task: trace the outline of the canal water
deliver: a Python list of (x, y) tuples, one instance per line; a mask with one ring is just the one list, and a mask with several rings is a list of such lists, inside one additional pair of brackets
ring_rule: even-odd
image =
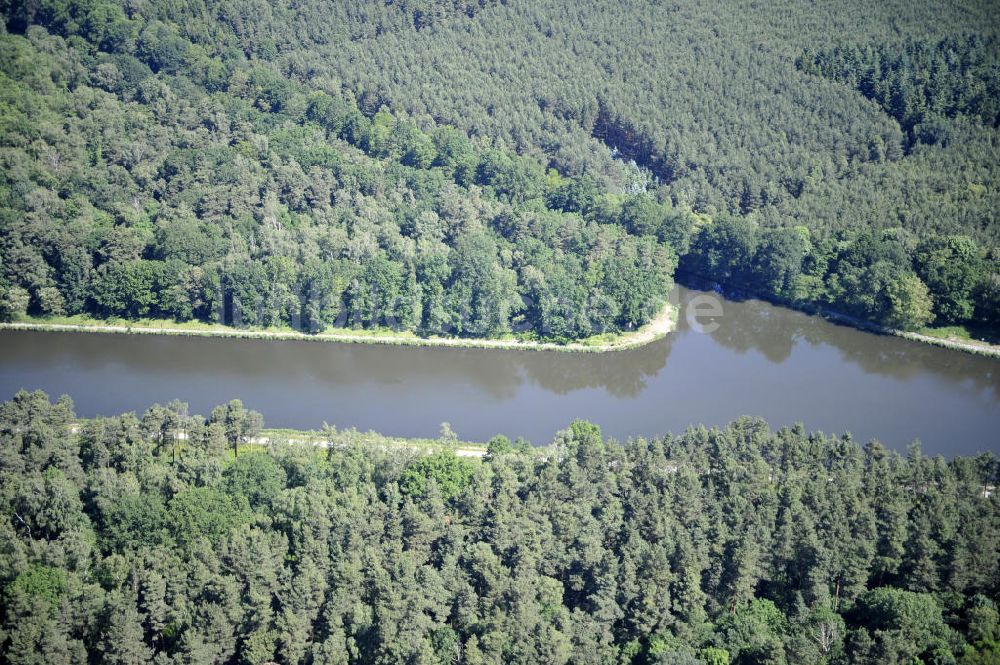
[(436, 437), (444, 421), (462, 438), (482, 441), (497, 433), (524, 437), (541, 446), (575, 418), (587, 418), (618, 439), (678, 432), (693, 424), (722, 425), (742, 415), (762, 416), (775, 427), (801, 422), (808, 430), (850, 434), (861, 443), (874, 438), (899, 451), (918, 438), (925, 453), (951, 455), (1000, 450), (1000, 362), (893, 337), (870, 334), (756, 300), (712, 302), (713, 295), (679, 287), (673, 296), (682, 304), (678, 327), (667, 338), (635, 350), (601, 354), (427, 348), (165, 336), (0, 331), (0, 399), (7, 399), (22, 387), (71, 396), (81, 417), (116, 414), (179, 398), (189, 403), (191, 412), (207, 414), (213, 406), (236, 397), (263, 413), (268, 426), (310, 429), (328, 424), (403, 436)]

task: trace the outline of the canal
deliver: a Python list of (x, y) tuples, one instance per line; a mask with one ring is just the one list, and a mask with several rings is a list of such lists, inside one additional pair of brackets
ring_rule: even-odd
[(951, 455), (1000, 450), (1000, 362), (898, 338), (871, 334), (755, 300), (720, 302), (721, 316), (709, 316), (712, 295), (679, 287), (673, 295), (682, 305), (677, 330), (666, 338), (636, 350), (601, 354), (402, 347), (169, 336), (0, 331), (0, 398), (7, 399), (21, 388), (71, 395), (81, 416), (117, 414), (178, 398), (189, 403), (191, 412), (207, 414), (213, 406), (235, 397), (263, 413), (268, 426), (310, 429), (328, 424), (403, 436), (435, 436), (445, 420), (462, 439), (482, 441), (497, 433), (524, 437), (541, 446), (575, 418), (588, 418), (617, 439), (681, 431), (692, 424), (722, 425), (744, 414), (764, 417), (775, 427), (801, 422), (809, 430), (850, 434), (861, 443), (874, 438), (902, 452), (912, 440), (920, 439), (925, 453)]

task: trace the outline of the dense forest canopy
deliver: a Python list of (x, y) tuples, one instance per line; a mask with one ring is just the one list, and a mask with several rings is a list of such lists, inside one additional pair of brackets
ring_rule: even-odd
[(845, 82), (877, 102), (908, 131), (914, 132), (918, 125), (929, 125), (912, 136), (910, 141), (918, 139), (925, 143), (934, 143), (946, 140), (948, 130), (942, 120), (959, 114), (974, 117), (990, 127), (1000, 126), (1000, 51), (990, 38), (984, 40), (975, 36), (968, 36), (962, 39), (951, 38), (932, 43), (909, 40), (901, 45), (883, 45), (877, 48), (839, 47), (811, 55), (807, 52), (799, 61), (799, 66), (805, 71)]
[(0, 160), (0, 316), (75, 314), (193, 319), (243, 325), (288, 325), (311, 332), (333, 326), (378, 327), (470, 335), (520, 334), (565, 340), (640, 325), (661, 307), (675, 267), (737, 291), (802, 306), (822, 306), (899, 328), (959, 324), (995, 334), (1000, 314), (1000, 131), (997, 127), (998, 17), (992, 3), (860, 3), (580, 2), (300, 2), (290, 7), (263, 2), (124, 3), (112, 0), (6, 1), (2, 6), (8, 33), (0, 36)]
[(329, 326), (387, 326), (426, 333), (496, 335), (513, 332), (564, 340), (641, 325), (664, 306), (677, 259), (666, 239), (629, 233), (617, 222), (623, 208), (604, 201), (605, 224), (547, 204), (544, 194), (558, 199), (575, 184), (498, 144), (474, 140), (448, 125), (422, 128), (383, 109), (365, 117), (348, 95), (331, 95), (286, 78), (270, 66), (241, 58), (234, 64), (198, 52), (195, 46), (161, 24), (140, 32), (123, 54), (97, 50), (109, 38), (87, 33), (93, 44), (55, 36), (36, 26), (0, 39), (0, 74), (3, 78), (3, 180), (0, 191), (5, 312), (55, 314), (90, 312), (103, 316), (195, 318), (239, 325), (290, 325), (313, 333)]
[(669, 663), (674, 664), (995, 663), (1000, 656), (1000, 500), (995, 490), (1000, 467), (995, 456), (928, 458), (915, 445), (904, 458), (874, 442), (862, 447), (847, 437), (808, 434), (798, 427), (772, 432), (764, 422), (744, 418), (722, 429), (693, 428), (679, 436), (615, 443), (586, 421), (575, 422), (542, 450), (495, 437), (482, 461), (455, 456), (446, 430), (435, 452), (330, 428), (321, 435), (328, 447), (282, 443), (248, 446), (263, 420), (234, 400), (204, 417), (190, 415), (180, 401), (135, 414), (78, 421), (69, 399), (22, 392), (0, 408), (0, 661), (12, 663)]

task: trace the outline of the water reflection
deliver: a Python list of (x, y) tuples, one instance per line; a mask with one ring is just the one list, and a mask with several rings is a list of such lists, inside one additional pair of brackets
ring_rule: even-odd
[[(976, 387), (990, 390), (994, 398), (1000, 398), (1000, 361), (964, 353), (954, 352), (927, 344), (887, 335), (873, 334), (757, 300), (725, 301), (723, 305), (724, 315), (717, 319), (719, 326), (711, 335), (713, 341), (742, 354), (752, 350), (758, 351), (773, 363), (783, 363), (789, 359), (798, 344), (804, 343), (813, 347), (830, 346), (838, 350), (843, 360), (856, 364), (868, 374), (877, 374), (905, 381), (929, 373), (956, 383), (972, 382)], [(681, 289), (680, 301), (685, 304), (703, 292)], [(692, 330), (685, 316), (680, 318), (679, 331), (683, 333)]]
[(546, 444), (556, 430), (578, 417), (592, 419), (618, 438), (678, 431), (692, 423), (722, 424), (743, 414), (764, 416), (776, 426), (803, 421), (808, 428), (852, 432), (862, 441), (875, 436), (901, 449), (915, 437), (923, 438), (927, 451), (956, 452), (998, 447), (1000, 424), (1000, 362), (891, 337), (872, 335), (758, 301), (723, 302), (722, 316), (689, 318), (691, 299), (709, 294), (681, 288), (673, 296), (683, 306), (676, 333), (635, 351), (595, 354), (396, 347), (225, 339), (0, 331), (0, 400), (22, 387), (72, 395), (82, 416), (117, 413), (180, 397), (201, 413), (234, 396), (265, 412), (271, 425), (314, 428), (325, 422), (400, 435), (434, 436), (441, 421), (448, 420), (462, 436), (480, 440), (500, 431)]
[(289, 380), (308, 378), (319, 384), (346, 386), (365, 382), (390, 386), (410, 383), (416, 378), (427, 387), (470, 384), (497, 399), (512, 399), (526, 380), (554, 393), (563, 394), (586, 388), (601, 388), (616, 397), (633, 397), (646, 389), (648, 377), (656, 375), (665, 366), (672, 342), (669, 338), (644, 348), (641, 353), (588, 354), (541, 352), (330, 344), (318, 342), (270, 342), (258, 340), (134, 335), (110, 335), (1, 331), (0, 361), (8, 371), (18, 368), (37, 372), (42, 369), (87, 372), (115, 368), (149, 375), (177, 377), (210, 374), (214, 380), (241, 383), (270, 379)]

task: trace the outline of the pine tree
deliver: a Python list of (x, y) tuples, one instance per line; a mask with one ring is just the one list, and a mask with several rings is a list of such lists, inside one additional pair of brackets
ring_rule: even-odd
[(98, 648), (104, 662), (114, 665), (143, 665), (151, 660), (154, 651), (144, 642), (144, 633), (141, 622), (141, 616), (136, 607), (136, 599), (120, 592), (108, 598), (105, 622)]

